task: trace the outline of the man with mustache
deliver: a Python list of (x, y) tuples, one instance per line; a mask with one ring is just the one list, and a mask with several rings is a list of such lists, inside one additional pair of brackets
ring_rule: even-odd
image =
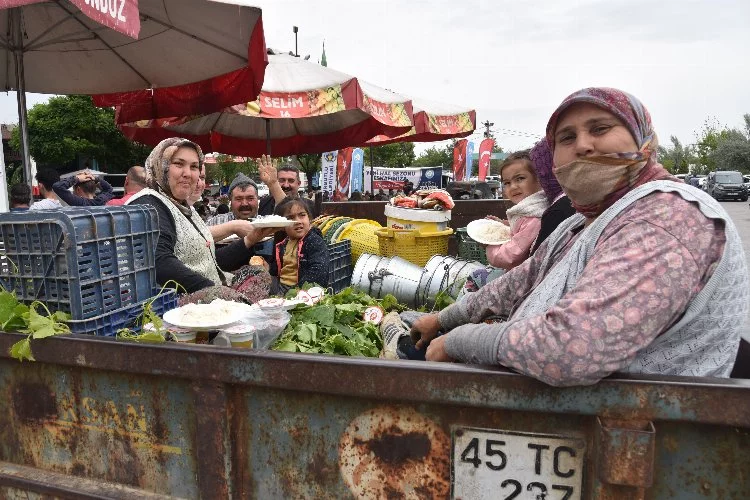
[[(272, 215), (277, 204), (287, 197), (294, 198), (299, 198), (299, 190), (301, 183), (299, 169), (293, 166), (287, 165), (283, 165), (276, 169), (270, 156), (263, 155), (258, 161), (261, 180), (269, 186), (270, 194), (261, 199), (258, 211), (258, 215)], [(305, 199), (309, 212), (311, 220), (317, 216), (314, 209), (314, 204)]]
[(212, 226), (225, 223), (234, 220), (248, 220), (255, 217), (258, 213), (258, 206), (259, 200), (257, 186), (255, 182), (243, 173), (238, 173), (229, 186), (230, 212), (225, 214), (220, 214), (210, 218), (207, 222), (207, 226)]

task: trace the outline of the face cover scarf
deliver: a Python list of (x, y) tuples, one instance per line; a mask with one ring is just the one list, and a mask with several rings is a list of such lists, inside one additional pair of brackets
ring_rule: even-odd
[(644, 183), (650, 175), (650, 169), (645, 169), (650, 154), (641, 152), (636, 153), (610, 154), (578, 159), (554, 169), (554, 173), (576, 211), (590, 218), (596, 217), (613, 204), (633, 188)]

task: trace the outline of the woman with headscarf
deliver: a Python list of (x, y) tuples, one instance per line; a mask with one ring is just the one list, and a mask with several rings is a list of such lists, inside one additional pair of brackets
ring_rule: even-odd
[(198, 182), (204, 158), (201, 148), (191, 141), (179, 138), (170, 138), (162, 141), (155, 147), (145, 162), (147, 188), (142, 190), (128, 200), (127, 204), (145, 204), (155, 208), (158, 215), (160, 233), (156, 250), (156, 281), (162, 285), (170, 281), (176, 282), (189, 293), (213, 287), (233, 285), (237, 288), (237, 276), (233, 276), (227, 271), (234, 271), (246, 264), (253, 255), (250, 249), (273, 230), (250, 230), (244, 238), (217, 251), (210, 230), (189, 204), (189, 199)]
[[(588, 87), (567, 97), (548, 121), (546, 137), (553, 151), (554, 173), (578, 213), (564, 221), (525, 263), (438, 313), (418, 318), (411, 329), (419, 348), (429, 342), (426, 359), (506, 366), (552, 385), (563, 386), (592, 384), (614, 372), (668, 375), (729, 377), (750, 305), (750, 289), (745, 257), (735, 225), (719, 204), (700, 190), (675, 180), (656, 160), (657, 141), (648, 112), (636, 98), (620, 90)], [(505, 317), (504, 323), (483, 324), (483, 320), (493, 316)], [(435, 339), (440, 330), (448, 333)]]
[(572, 205), (570, 200), (564, 193), (553, 172), (553, 163), (552, 152), (545, 137), (530, 150), (529, 156), (537, 177), (550, 205), (541, 216), (541, 228), (531, 249), (532, 255), (539, 247), (565, 219), (575, 214), (575, 210)]

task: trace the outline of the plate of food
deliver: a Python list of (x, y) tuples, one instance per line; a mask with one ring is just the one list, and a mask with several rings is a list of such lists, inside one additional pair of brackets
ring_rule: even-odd
[(483, 245), (498, 245), (506, 243), (510, 240), (510, 227), (500, 222), (489, 219), (480, 219), (470, 222), (467, 226), (467, 234), (474, 240)]
[(288, 220), (284, 217), (276, 215), (270, 215), (266, 216), (261, 216), (257, 217), (251, 221), (252, 227), (261, 228), (282, 228), (294, 225), (295, 221)]
[(203, 331), (220, 329), (233, 324), (241, 320), (245, 314), (244, 309), (248, 307), (246, 304), (235, 303), (218, 299), (213, 302), (208, 304), (187, 304), (181, 307), (165, 312), (163, 316), (164, 321), (174, 326), (192, 331)]

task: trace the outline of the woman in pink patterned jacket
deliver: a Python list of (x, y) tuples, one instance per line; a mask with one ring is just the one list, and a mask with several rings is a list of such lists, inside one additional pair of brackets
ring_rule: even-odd
[[(732, 221), (720, 205), (700, 190), (677, 181), (656, 161), (657, 141), (647, 110), (634, 96), (612, 88), (587, 88), (568, 96), (551, 116), (547, 128), (547, 139), (553, 150), (554, 174), (578, 213), (565, 220), (527, 261), (476, 292), (468, 295), (437, 314), (423, 316), (414, 323), (411, 332), (418, 348), (428, 344), (426, 359), (506, 366), (555, 386), (592, 384), (614, 372), (671, 375), (727, 377), (731, 371), (750, 305), (747, 266), (741, 242)], [(491, 317), (505, 318), (501, 323), (484, 324)], [(435, 339), (439, 331), (449, 332)]]

